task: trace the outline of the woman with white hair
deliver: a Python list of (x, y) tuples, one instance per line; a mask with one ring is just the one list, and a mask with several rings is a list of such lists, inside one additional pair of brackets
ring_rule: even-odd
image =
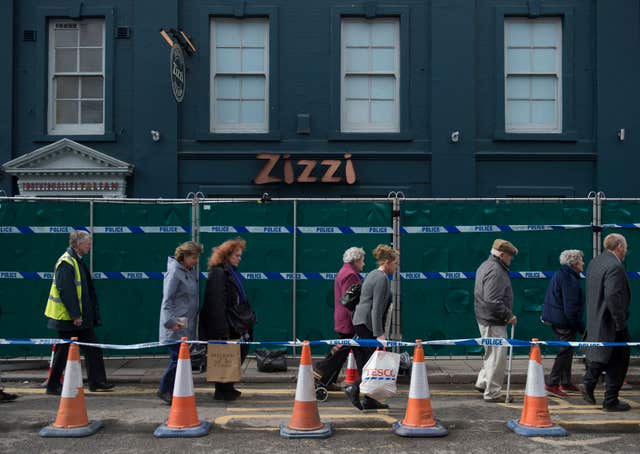
[[(361, 281), (360, 274), (364, 267), (365, 250), (358, 247), (350, 247), (343, 254), (343, 265), (337, 274), (334, 283), (334, 329), (340, 339), (352, 338), (355, 332), (352, 322), (352, 312), (340, 302), (341, 298), (351, 286)], [(334, 390), (338, 373), (347, 358), (349, 349), (336, 346), (328, 356), (317, 363), (314, 372), (316, 380), (329, 390)]]
[[(584, 264), (583, 252), (579, 250), (563, 250), (559, 259), (561, 267), (559, 271), (555, 273), (549, 284), (546, 294), (541, 318), (544, 323), (551, 325), (557, 340), (566, 341), (574, 341), (577, 333), (583, 333), (585, 328), (583, 319), (584, 305), (584, 295), (580, 283), (580, 274), (583, 270)], [(568, 347), (560, 347), (546, 385), (546, 391), (561, 397), (567, 397), (567, 391), (578, 392), (579, 390), (571, 381), (571, 370), (573, 355), (573, 348)]]

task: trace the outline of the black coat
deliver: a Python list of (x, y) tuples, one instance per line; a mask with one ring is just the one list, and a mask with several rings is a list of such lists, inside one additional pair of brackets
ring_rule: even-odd
[(206, 283), (204, 299), (199, 318), (199, 339), (204, 340), (235, 339), (246, 333), (251, 333), (253, 327), (242, 329), (233, 325), (234, 319), (233, 315), (237, 312), (249, 312), (254, 315), (247, 300), (243, 305), (241, 299), (241, 293), (228, 265), (223, 264), (213, 267), (210, 271)]
[(582, 289), (580, 285), (580, 277), (578, 273), (569, 266), (563, 265), (558, 272), (555, 273), (550, 282), (546, 294), (542, 314), (542, 320), (560, 328), (569, 329), (576, 331), (580, 333), (584, 332), (585, 326), (583, 319), (584, 305), (584, 298)]
[[(614, 254), (605, 250), (601, 255), (594, 258), (588, 266), (586, 278), (586, 294), (587, 324), (585, 341), (597, 341), (612, 342), (616, 340), (616, 332), (620, 333), (619, 338), (628, 336), (627, 321), (629, 317), (629, 309), (631, 297), (628, 279), (623, 265)], [(594, 347), (586, 349), (587, 360), (607, 363), (614, 347)]]

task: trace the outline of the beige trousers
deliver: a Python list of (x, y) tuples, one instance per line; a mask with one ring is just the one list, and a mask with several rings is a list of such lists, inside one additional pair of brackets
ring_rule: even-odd
[[(476, 383), (476, 387), (485, 388), (484, 399), (490, 399), (500, 396), (507, 362), (508, 347), (493, 346), (485, 345), (485, 353), (483, 359), (483, 366), (478, 375)], [(480, 334), (482, 338), (506, 338), (507, 334), (506, 326), (495, 326), (478, 324)]]

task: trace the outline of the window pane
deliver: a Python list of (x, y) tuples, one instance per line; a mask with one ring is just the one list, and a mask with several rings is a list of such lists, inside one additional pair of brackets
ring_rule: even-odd
[(265, 81), (264, 77), (247, 77), (242, 80), (242, 99), (264, 100), (265, 94)]
[(374, 22), (372, 25), (372, 29), (371, 33), (372, 41), (373, 46), (385, 46), (394, 47), (395, 43), (395, 27), (394, 23), (386, 22)]
[(264, 123), (264, 101), (243, 101), (241, 106), (242, 112), (241, 119), (242, 123)]
[(231, 49), (217, 48), (216, 51), (216, 72), (240, 72), (241, 68), (240, 63), (240, 49)]
[(368, 112), (369, 106), (369, 101), (351, 101), (349, 100), (345, 102), (346, 112), (346, 118), (347, 122), (354, 123), (369, 123), (369, 116)]
[(530, 31), (530, 25), (527, 23), (519, 21), (511, 21), (506, 23), (506, 33), (505, 31), (507, 46), (529, 46), (531, 42)]
[(68, 98), (77, 99), (79, 96), (79, 77), (55, 77), (56, 89), (56, 98), (59, 99), (70, 99)]
[(78, 43), (78, 33), (77, 29), (55, 29), (54, 35), (55, 43), (55, 47), (77, 47)]
[(556, 125), (556, 103), (553, 101), (533, 101), (532, 104), (532, 123), (536, 124), (547, 125)]
[(225, 21), (215, 21), (215, 37), (216, 45), (232, 45), (239, 46), (241, 42), (240, 31), (240, 23), (236, 21), (231, 22)]
[(222, 98), (231, 99), (240, 99), (240, 78), (236, 77), (224, 76), (217, 76), (215, 79), (215, 98), (218, 99)]
[(216, 123), (238, 123), (239, 121), (240, 104), (239, 101), (216, 101)]
[(345, 79), (345, 99), (369, 99), (369, 78), (360, 76), (350, 76)]
[(351, 48), (347, 48), (345, 57), (346, 61), (346, 70), (349, 72), (369, 72), (369, 64), (368, 49)]
[(242, 70), (245, 71), (256, 72), (260, 72), (264, 71), (264, 49), (248, 49), (246, 48), (242, 50)]
[(81, 97), (84, 99), (90, 98), (99, 99), (103, 99), (103, 78), (101, 77), (86, 76), (82, 78), (82, 88)]
[(507, 54), (507, 73), (527, 73), (531, 72), (530, 63), (530, 51), (527, 49), (508, 49)]
[(56, 124), (78, 124), (78, 109), (79, 101), (56, 101)]
[(536, 77), (532, 79), (532, 98), (537, 99), (556, 100), (556, 78), (546, 77), (542, 78), (540, 77)]
[(394, 105), (393, 101), (372, 101), (371, 106), (371, 119), (372, 123), (389, 123), (393, 122), (394, 112)]
[(103, 101), (82, 101), (81, 106), (82, 124), (101, 124), (103, 121)]
[(381, 49), (377, 48), (372, 50), (372, 69), (375, 71), (386, 71), (393, 72), (394, 68), (395, 60), (394, 61), (395, 49)]
[(507, 111), (506, 120), (507, 124), (516, 125), (528, 124), (530, 122), (529, 109), (529, 101), (507, 101)]
[(394, 100), (395, 96), (395, 77), (382, 77), (378, 76), (371, 78), (371, 99), (377, 99)]
[(55, 54), (55, 72), (77, 72), (77, 49), (56, 49)]
[(80, 46), (96, 46), (98, 47), (102, 46), (102, 23), (85, 22), (80, 24)]
[(80, 71), (95, 72), (102, 72), (102, 49), (80, 49)]
[(533, 72), (556, 73), (556, 53), (555, 49), (533, 49)]
[(560, 42), (559, 32), (560, 28), (557, 23), (541, 22), (533, 24), (533, 42), (534, 46), (558, 46)]
[(343, 30), (345, 34), (344, 39), (346, 46), (369, 46), (369, 25), (365, 23), (361, 22), (346, 22)]
[(242, 44), (245, 46), (255, 46), (264, 47), (265, 30), (266, 24), (262, 23), (245, 23), (242, 29)]
[(525, 77), (509, 77), (507, 80), (507, 99), (524, 99), (528, 100), (530, 97), (530, 79)]

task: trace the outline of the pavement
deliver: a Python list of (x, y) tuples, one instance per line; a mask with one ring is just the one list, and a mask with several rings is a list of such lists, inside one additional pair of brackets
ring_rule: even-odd
[[(151, 357), (104, 357), (108, 381), (118, 384), (145, 384), (158, 383), (168, 363), (168, 357), (161, 356)], [(482, 357), (425, 357), (429, 384), (473, 384), (482, 365)], [(0, 368), (3, 382), (24, 382), (34, 383), (44, 381), (47, 376), (48, 366), (48, 358), (1, 359)], [(287, 357), (288, 367), (286, 372), (263, 373), (257, 370), (255, 358), (250, 355), (243, 364), (243, 383), (295, 383), (298, 375), (298, 358)], [(514, 356), (512, 363), (511, 384), (525, 384), (529, 360), (527, 356)], [(626, 380), (632, 385), (640, 386), (640, 357), (632, 357)], [(584, 369), (582, 358), (574, 358), (573, 370), (573, 383), (580, 383)], [(193, 372), (193, 380), (196, 385), (206, 383), (206, 373)], [(552, 368), (554, 356), (543, 357), (544, 370), (548, 373)], [(409, 383), (410, 376), (401, 373), (398, 380), (401, 383)], [(86, 375), (86, 368), (83, 363), (83, 371)], [(314, 357), (314, 363), (321, 357)]]

